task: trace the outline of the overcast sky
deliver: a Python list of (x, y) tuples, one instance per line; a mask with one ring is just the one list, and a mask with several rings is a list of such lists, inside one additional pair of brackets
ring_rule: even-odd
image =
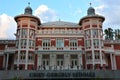
[(92, 3), (92, 7), (94, 7), (96, 11), (96, 15), (97, 14), (101, 15), (105, 17), (105, 21), (103, 27), (103, 29), (105, 29), (109, 27), (111, 27), (115, 29), (120, 29), (120, 0), (18, 0), (0, 0), (0, 39), (15, 39), (14, 33), (16, 33), (16, 21), (15, 23), (14, 18), (16, 15), (23, 14), (24, 12), (25, 7), (29, 6), (28, 5), (28, 2), (30, 2), (30, 5), (33, 10), (33, 14), (38, 17), (39, 17), (42, 23), (48, 22), (51, 21), (56, 21), (60, 19), (60, 20), (65, 21), (71, 22), (78, 23), (81, 18), (87, 15), (87, 10), (90, 6), (89, 3)]

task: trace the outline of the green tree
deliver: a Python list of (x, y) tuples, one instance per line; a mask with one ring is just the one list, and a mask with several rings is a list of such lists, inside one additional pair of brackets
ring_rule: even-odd
[(104, 30), (105, 35), (105, 39), (108, 40), (113, 40), (114, 38), (114, 33), (112, 28), (109, 28)]
[(120, 29), (115, 29), (114, 33), (116, 41), (117, 40), (119, 40), (120, 38)]

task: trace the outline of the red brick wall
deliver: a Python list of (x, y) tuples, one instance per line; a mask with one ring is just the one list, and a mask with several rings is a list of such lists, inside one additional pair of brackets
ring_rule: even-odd
[(8, 44), (8, 47), (15, 47), (15, 44)]
[(56, 46), (56, 42), (55, 39), (52, 39), (51, 42), (51, 46)]
[(5, 49), (5, 45), (1, 44), (0, 45), (0, 50), (4, 50)]
[(31, 63), (31, 66), (29, 63), (28, 68), (28, 70), (33, 70), (34, 68), (34, 67)]
[(25, 70), (25, 64), (20, 64), (19, 67), (20, 70)]
[(36, 40), (36, 46), (42, 46), (42, 39), (38, 38)]
[(111, 66), (111, 62), (110, 55), (105, 56), (107, 57), (108, 65), (109, 69), (113, 68)]
[(115, 44), (114, 47), (115, 50), (120, 50), (120, 44)]
[(30, 26), (31, 28), (35, 28), (35, 26), (31, 25)]
[(3, 56), (0, 56), (0, 68), (3, 68)]
[(93, 69), (93, 65), (91, 64), (87, 64), (87, 69)]
[(85, 58), (85, 54), (82, 54), (82, 60), (84, 70), (85, 68), (85, 63), (86, 65)]
[(105, 47), (111, 47), (111, 44), (104, 44)]
[(92, 27), (97, 27), (97, 25), (92, 25)]
[(36, 53), (35, 56), (35, 62), (34, 69), (37, 69), (37, 62), (38, 58)]
[(100, 69), (100, 64), (95, 64), (95, 69)]
[(69, 46), (69, 39), (65, 39), (64, 42), (64, 46)]
[(84, 40), (82, 39), (78, 39), (78, 46), (84, 46)]
[(85, 27), (84, 25), (84, 29), (90, 28), (90, 25), (86, 25)]
[(116, 66), (119, 71), (120, 69), (120, 55), (118, 56), (116, 56)]

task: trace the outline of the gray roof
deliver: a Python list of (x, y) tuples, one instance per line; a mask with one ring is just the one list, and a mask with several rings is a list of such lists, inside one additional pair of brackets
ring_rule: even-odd
[(50, 22), (44, 23), (40, 26), (42, 27), (76, 27), (80, 26), (76, 23), (69, 22), (61, 21), (53, 21), (55, 22)]

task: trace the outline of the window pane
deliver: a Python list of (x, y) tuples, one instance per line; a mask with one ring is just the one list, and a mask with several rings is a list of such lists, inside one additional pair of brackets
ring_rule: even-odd
[(56, 47), (59, 48), (63, 48), (64, 46), (64, 40), (62, 39), (57, 39), (56, 44), (57, 44)]

